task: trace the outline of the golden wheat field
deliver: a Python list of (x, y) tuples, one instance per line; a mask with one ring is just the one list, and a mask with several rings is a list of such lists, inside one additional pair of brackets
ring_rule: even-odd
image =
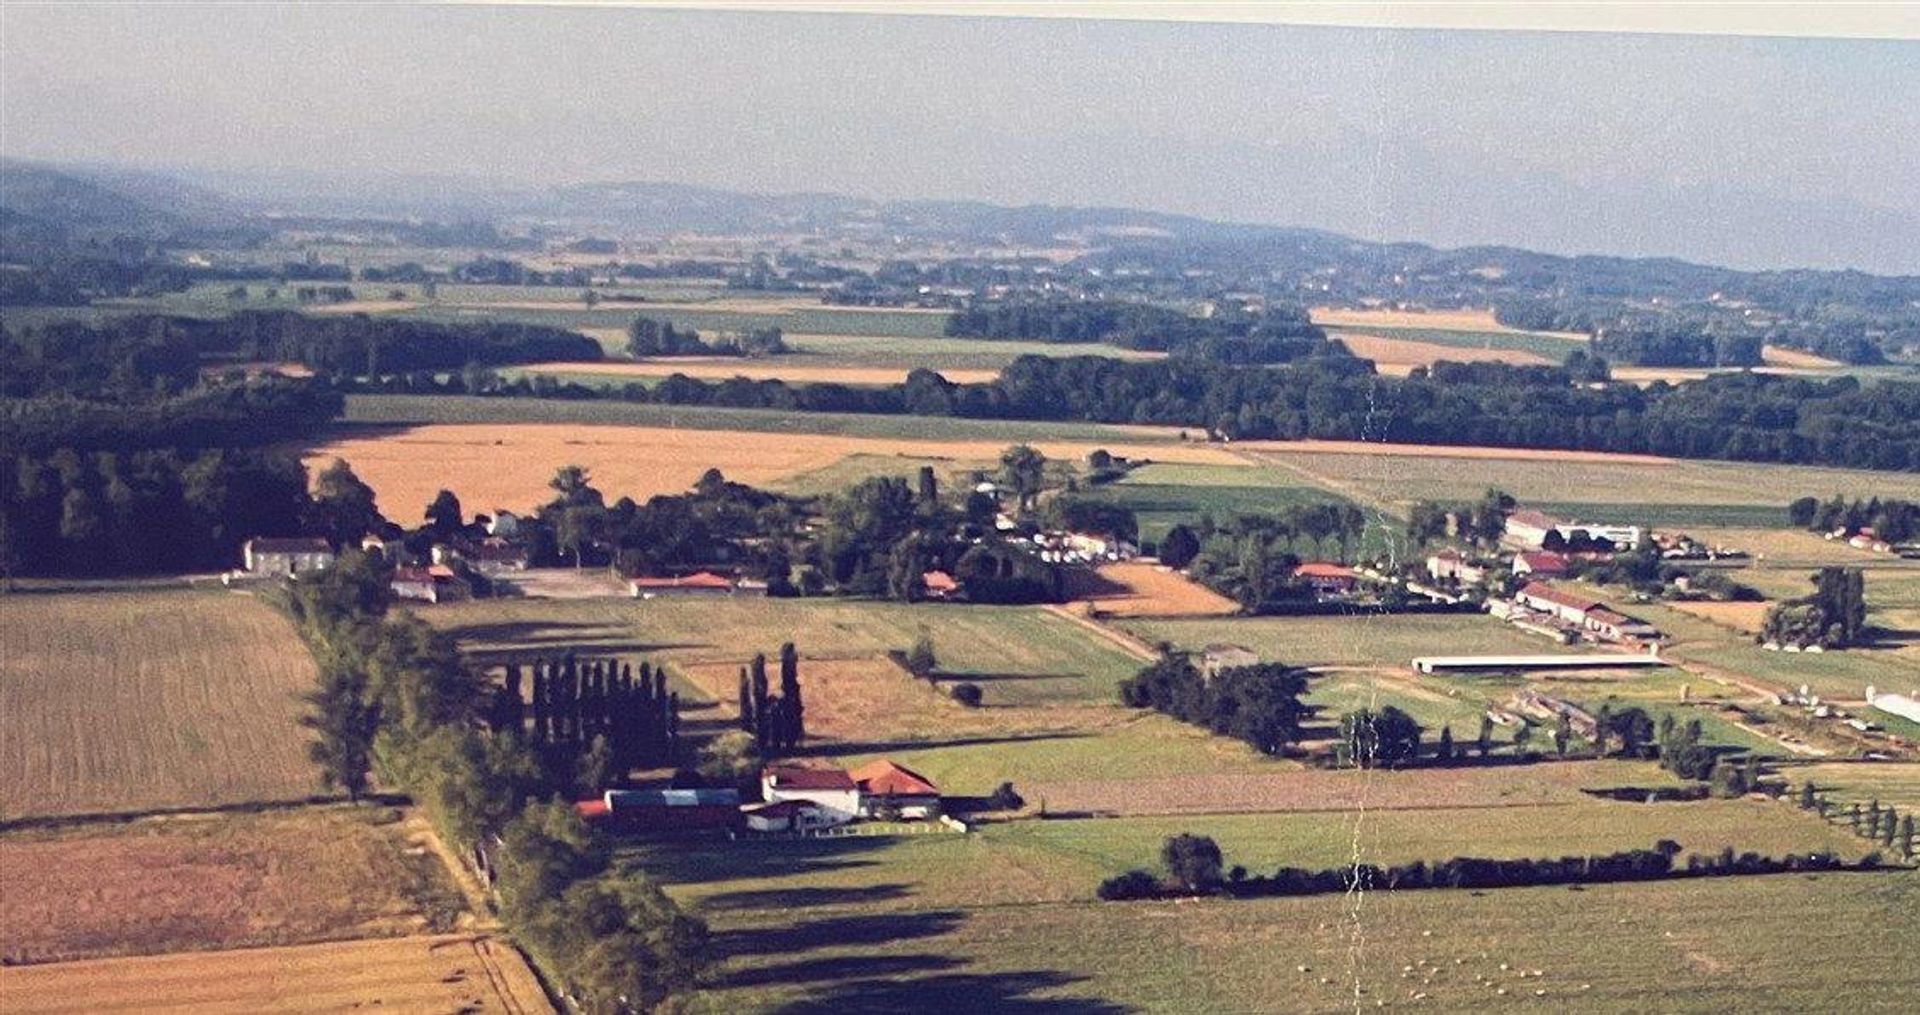
[(0, 596), (0, 808), (0, 818), (128, 811), (300, 798), (318, 792), (304, 733), (296, 724), (300, 694), (314, 687), (316, 669), (287, 618), (251, 596), (222, 591), (176, 590)]
[(1374, 361), (1377, 370), (1382, 374), (1404, 376), (1417, 366), (1430, 366), (1442, 360), (1454, 362), (1495, 362), (1522, 365), (1549, 365), (1549, 361), (1539, 355), (1521, 350), (1489, 348), (1470, 348), (1454, 345), (1342, 331), (1337, 337), (1355, 356)]
[(496, 1013), (527, 1015), (554, 1011), (523, 957), (504, 940), (486, 935), (461, 934), (334, 942), (293, 946), (82, 961), (0, 969), (0, 1007), (13, 1015), (154, 1011), (156, 998), (166, 998), (166, 1010), (227, 1015), (368, 1010), (398, 1013)]
[(1239, 604), (1172, 570), (1153, 563), (1128, 562), (1102, 565), (1091, 572), (1075, 572), (1079, 585), (1073, 590), (1076, 601), (1087, 603), (1104, 615), (1118, 617), (1222, 616), (1239, 612)]
[[(685, 493), (707, 468), (720, 468), (729, 479), (760, 486), (858, 454), (954, 458), (972, 461), (997, 459), (1005, 445), (987, 441), (945, 441), (641, 427), (550, 424), (435, 424), (369, 436), (346, 436), (313, 449), (306, 458), (310, 470), (342, 457), (377, 493), (379, 506), (390, 518), (412, 523), (441, 488), (451, 489), (470, 510), (531, 509), (551, 498), (547, 484), (559, 467), (571, 464), (585, 466), (608, 499)], [(1219, 446), (1102, 444), (1032, 441), (1046, 456), (1079, 460), (1098, 446), (1118, 455), (1174, 462), (1239, 465), (1245, 461)]]
[[(1421, 328), (1479, 332), (1521, 332), (1501, 324), (1495, 319), (1491, 309), (1413, 310), (1367, 309), (1316, 307), (1310, 309), (1310, 319), (1315, 325), (1341, 327)], [(1530, 334), (1560, 335), (1572, 339), (1586, 340), (1587, 335), (1568, 332), (1523, 332)]]

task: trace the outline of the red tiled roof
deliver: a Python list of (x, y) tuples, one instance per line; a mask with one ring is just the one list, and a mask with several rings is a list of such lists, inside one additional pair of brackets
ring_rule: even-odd
[(635, 577), (631, 579), (633, 586), (641, 588), (686, 588), (684, 587), (730, 589), (734, 584), (725, 577), (709, 572), (703, 571), (684, 576), (663, 578), (653, 577)]
[(922, 580), (927, 590), (934, 592), (951, 592), (958, 589), (958, 584), (952, 576), (943, 571), (935, 570), (923, 573)]
[(1521, 552), (1518, 556), (1518, 560), (1525, 562), (1529, 568), (1537, 571), (1541, 570), (1564, 571), (1568, 564), (1568, 560), (1564, 555), (1550, 551)]
[(607, 816), (612, 812), (603, 798), (576, 802), (574, 806), (577, 815), (584, 820), (591, 820)]
[(881, 796), (937, 796), (939, 792), (936, 786), (924, 777), (889, 760), (881, 759), (853, 769), (849, 774), (864, 793)]
[(1602, 605), (1599, 601), (1590, 599), (1571, 593), (1562, 591), (1540, 582), (1531, 582), (1520, 591), (1523, 596), (1540, 599), (1583, 612), (1591, 610)]
[(1334, 578), (1353, 578), (1357, 576), (1354, 570), (1346, 566), (1328, 562), (1307, 562), (1299, 565), (1295, 570), (1295, 575), (1305, 577)]
[(763, 770), (763, 777), (771, 779), (773, 786), (778, 789), (799, 790), (852, 790), (858, 788), (854, 780), (845, 770), (809, 768), (796, 766), (769, 766)]

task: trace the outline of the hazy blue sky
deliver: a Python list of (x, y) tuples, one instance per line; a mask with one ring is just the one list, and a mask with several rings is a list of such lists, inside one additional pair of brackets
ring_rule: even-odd
[(997, 201), (1127, 205), (1451, 245), (1494, 241), (1562, 252), (1668, 254), (1742, 266), (1845, 266), (1920, 274), (1920, 43), (1375, 30), (1145, 23), (663, 12), (545, 8), (25, 8), (0, 12), (0, 151), (13, 156), (228, 169), (309, 168), (335, 174), (450, 173), (528, 183), (626, 179), (672, 180), (763, 191), (830, 190), (879, 197), (970, 197)]

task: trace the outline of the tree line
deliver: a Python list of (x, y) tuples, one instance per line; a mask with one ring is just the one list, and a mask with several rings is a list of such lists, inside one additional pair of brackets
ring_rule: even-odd
[[(1194, 428), (1223, 439), (1318, 439), (1602, 451), (1911, 471), (1920, 468), (1920, 383), (1888, 380), (1867, 387), (1854, 378), (1817, 379), (1748, 373), (1720, 374), (1682, 384), (1576, 386), (1519, 368), (1482, 365), (1473, 375), (1504, 380), (1450, 381), (1424, 370), (1404, 378), (1378, 376), (1366, 360), (1317, 358), (1255, 371), (1180, 357), (1137, 363), (1104, 357), (1020, 357), (992, 382), (953, 384), (932, 370), (916, 369), (902, 384), (872, 387), (735, 378), (707, 382), (676, 374), (651, 387), (637, 383), (616, 387), (553, 383), (540, 393), (529, 380), (498, 384), (479, 393), (805, 411), (1154, 424)], [(360, 385), (359, 391), (474, 391), (429, 377)]]
[(1775, 603), (1764, 616), (1761, 640), (1784, 646), (1838, 648), (1859, 644), (1867, 633), (1864, 573), (1860, 568), (1830, 566), (1821, 568), (1811, 577), (1815, 588), (1809, 595)]
[(321, 671), (303, 722), (314, 734), (309, 749), (324, 784), (358, 798), (377, 770), (382, 783), (405, 790), (432, 820), (445, 841), (491, 870), (504, 923), (562, 989), (590, 1010), (618, 1011), (649, 1008), (694, 987), (711, 958), (705, 925), (684, 913), (637, 870), (611, 868), (606, 850), (565, 801), (573, 773), (551, 773), (520, 731), (488, 728), (487, 713), (499, 706), (484, 676), (464, 665), (450, 637), (408, 614), (390, 615), (386, 572), (362, 554), (350, 551), (334, 566), (290, 586), (285, 603)]
[(1431, 889), (1480, 889), (1631, 882), (1679, 878), (1876, 869), (1881, 864), (1876, 854), (1851, 865), (1826, 851), (1772, 857), (1726, 848), (1716, 856), (1689, 855), (1686, 867), (1675, 867), (1681, 846), (1667, 839), (1647, 848), (1604, 854), (1550, 858), (1497, 859), (1458, 857), (1436, 862), (1417, 861), (1391, 866), (1364, 863), (1317, 870), (1281, 867), (1269, 875), (1251, 875), (1239, 865), (1223, 872), (1224, 856), (1211, 838), (1186, 834), (1167, 839), (1162, 852), (1164, 876), (1139, 868), (1101, 882), (1096, 895), (1106, 901), (1177, 898), (1199, 894), (1222, 894), (1236, 899), (1375, 891), (1405, 891)]
[(638, 669), (611, 659), (582, 659), (570, 654), (556, 659), (534, 662), (524, 675), (519, 663), (508, 664), (487, 718), (492, 729), (521, 737), (556, 785), (572, 784), (578, 792), (592, 794), (620, 781), (622, 775), (632, 769), (673, 763), (679, 730), (679, 695), (668, 689), (665, 670), (642, 661)]

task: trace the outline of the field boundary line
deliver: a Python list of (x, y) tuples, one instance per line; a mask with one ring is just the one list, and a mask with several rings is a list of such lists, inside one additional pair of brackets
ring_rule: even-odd
[[(28, 816), (0, 821), (0, 833), (22, 830), (51, 829), (99, 824), (120, 824), (152, 819), (206, 817), (230, 814), (273, 813), (356, 803), (343, 795), (316, 795), (283, 800), (251, 801), (220, 805), (153, 808), (136, 811), (112, 811), (59, 815)], [(412, 807), (413, 799), (402, 794), (366, 794), (355, 805), (401, 807)]]
[(1152, 662), (1158, 658), (1158, 653), (1134, 635), (1107, 626), (1093, 619), (1078, 615), (1060, 604), (1046, 604), (1041, 607), (1043, 611), (1063, 618), (1100, 636), (1132, 656), (1144, 662)]

